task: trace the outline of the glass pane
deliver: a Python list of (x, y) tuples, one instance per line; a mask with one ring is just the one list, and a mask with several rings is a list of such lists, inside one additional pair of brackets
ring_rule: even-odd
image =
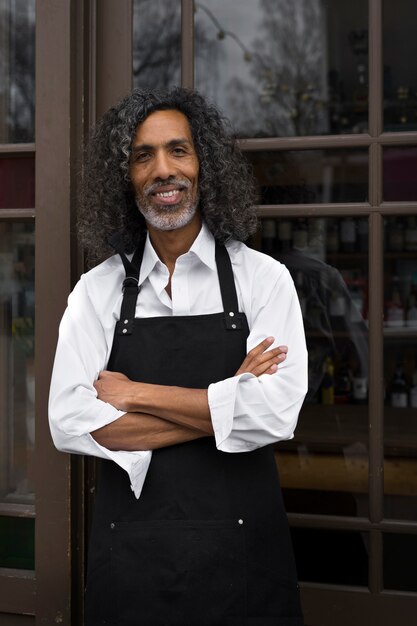
[(386, 201), (417, 201), (417, 179), (416, 175), (417, 167), (417, 146), (411, 147), (383, 148), (383, 199)]
[(277, 443), (276, 454), (286, 503), (288, 511), (358, 516), (367, 515), (368, 507), (368, 327), (367, 323), (368, 279), (368, 219), (340, 218), (282, 218), (262, 220), (260, 248), (285, 264), (293, 277), (303, 313), (309, 359), (309, 387), (293, 441)]
[(417, 216), (387, 218), (385, 222), (384, 313), (384, 359), (385, 393), (385, 516), (390, 518), (411, 519), (415, 520), (417, 508), (417, 314)]
[(34, 552), (35, 520), (31, 518), (0, 517), (0, 568), (11, 568), (32, 570), (35, 568), (34, 561)]
[[(414, 0), (397, 0), (393, 2), (389, 0), (383, 0), (383, 43), (384, 65), (384, 131), (404, 131), (417, 130), (417, 81), (414, 64), (408, 61), (416, 58), (417, 52), (417, 40), (415, 36), (415, 26), (417, 19), (417, 5)], [(406, 19), (397, 19), (402, 15)]]
[(0, 508), (2, 503), (32, 503), (34, 498), (33, 475), (33, 456), (35, 429), (34, 383), (34, 228), (32, 223), (18, 223), (0, 222)]
[(35, 86), (35, 0), (1, 0), (0, 5), (0, 143), (9, 143), (34, 142), (34, 108)]
[(368, 3), (361, 0), (298, 0), (240, 0), (238, 12), (233, 3), (215, 0), (209, 2), (196, 2), (196, 87), (217, 103), (234, 125), (239, 136), (253, 137), (333, 134), (363, 132), (367, 130), (368, 110)]
[(390, 590), (395, 590), (417, 592), (417, 570), (416, 566), (417, 560), (417, 535), (387, 534), (384, 535), (384, 542), (383, 551), (384, 557), (383, 561), (384, 573), (384, 588)]
[(296, 528), (292, 528), (291, 531), (299, 581), (341, 585), (368, 586), (368, 535), (363, 533)]
[(368, 151), (355, 149), (334, 150), (267, 151), (263, 152), (244, 152), (252, 165), (259, 185), (258, 190), (261, 204), (285, 204), (351, 202), (366, 202), (368, 197)]
[(133, 0), (133, 88), (165, 88), (181, 84), (181, 3), (168, 0)]
[(35, 205), (35, 156), (27, 156), (25, 157), (9, 157), (0, 158), (0, 208), (33, 208)]

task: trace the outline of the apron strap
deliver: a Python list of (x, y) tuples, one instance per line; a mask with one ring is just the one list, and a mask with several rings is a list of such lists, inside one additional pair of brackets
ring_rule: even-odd
[[(123, 282), (123, 297), (119, 321), (117, 325), (117, 333), (123, 335), (131, 335), (133, 331), (137, 299), (140, 289), (139, 284), (139, 276), (146, 239), (145, 237), (140, 241), (131, 261), (125, 255), (120, 235), (116, 233), (109, 241), (110, 245), (119, 253), (126, 272), (126, 276)], [(224, 312), (224, 322), (227, 330), (240, 330), (242, 326), (242, 316), (239, 312), (237, 295), (232, 266), (229, 255), (225, 246), (216, 242), (215, 255)]]
[(225, 325), (228, 330), (240, 330), (242, 327), (242, 317), (239, 313), (238, 302), (232, 266), (229, 255), (225, 246), (216, 242), (215, 256), (223, 305)]
[(123, 296), (120, 315), (120, 320), (117, 325), (117, 333), (123, 335), (131, 335), (133, 330), (137, 298), (140, 290), (139, 283), (139, 274), (146, 240), (146, 236), (139, 242), (131, 261), (125, 255), (120, 235), (118, 233), (110, 238), (109, 243), (119, 253), (125, 270), (126, 276), (122, 284)]

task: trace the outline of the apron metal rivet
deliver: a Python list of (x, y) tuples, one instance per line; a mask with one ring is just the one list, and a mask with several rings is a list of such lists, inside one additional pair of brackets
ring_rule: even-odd
[(125, 325), (128, 324), (128, 319), (125, 319), (124, 322)]
[(240, 525), (243, 525), (244, 521), (243, 523), (243, 519), (239, 519), (238, 522)]
[(115, 528), (115, 524), (114, 523), (110, 523), (110, 528), (113, 529)]
[(235, 329), (236, 329), (236, 324), (232, 324), (232, 328)]
[(123, 331), (123, 334), (125, 334), (127, 333), (127, 329), (123, 329), (122, 333)]
[(232, 317), (234, 316), (234, 312), (229, 312), (229, 316)]

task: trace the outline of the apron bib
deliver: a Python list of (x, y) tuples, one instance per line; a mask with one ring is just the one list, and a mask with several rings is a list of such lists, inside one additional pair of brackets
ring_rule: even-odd
[[(282, 501), (273, 448), (268, 446), (247, 453), (225, 453), (217, 450), (213, 436), (156, 450), (155, 449), (139, 501), (133, 495), (126, 472), (112, 461), (102, 461), (89, 552), (86, 599), (86, 626), (110, 625), (117, 626), (299, 626), (303, 624), (288, 524)], [(233, 376), (246, 356), (246, 340), (249, 332), (246, 316), (239, 310), (231, 263), (225, 246), (216, 245), (216, 260), (224, 312), (208, 315), (135, 318), (138, 282), (144, 243), (136, 252), (131, 262), (121, 253), (126, 272), (121, 316), (116, 326), (108, 370), (122, 372), (135, 381), (192, 388), (206, 388), (212, 383)]]

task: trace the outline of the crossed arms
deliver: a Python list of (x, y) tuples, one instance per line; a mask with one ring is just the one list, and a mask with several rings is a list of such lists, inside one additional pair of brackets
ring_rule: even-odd
[[(212, 435), (213, 431), (208, 400), (207, 389), (194, 389), (150, 384), (131, 381), (121, 373), (102, 371), (94, 385), (99, 399), (109, 403), (118, 409), (126, 411), (124, 415), (107, 425), (92, 432), (92, 437), (101, 445), (110, 450), (152, 450)], [(279, 366), (286, 358), (287, 346), (282, 346), (268, 350), (274, 341), (273, 337), (268, 337), (249, 352), (235, 375), (249, 372), (256, 376), (263, 374), (274, 374)]]

